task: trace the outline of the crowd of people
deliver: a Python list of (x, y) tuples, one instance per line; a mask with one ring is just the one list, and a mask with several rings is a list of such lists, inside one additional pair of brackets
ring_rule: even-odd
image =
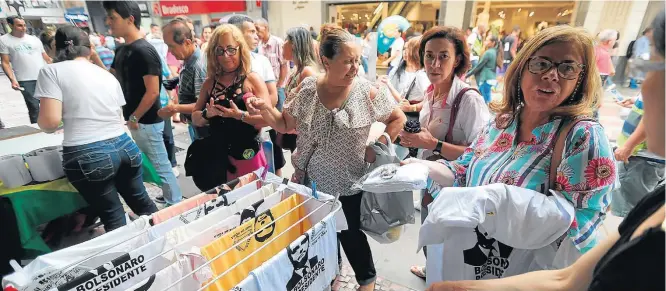
[[(428, 217), (428, 206), (448, 187), (478, 187), (499, 183), (512, 186), (522, 193), (550, 195), (554, 192), (566, 198), (574, 209), (574, 218), (559, 247), (571, 249), (569, 265), (560, 270), (542, 271), (493, 280), (436, 282), (427, 290), (652, 290), (663, 285), (664, 203), (663, 181), (664, 131), (664, 11), (659, 14), (645, 36), (654, 49), (646, 55), (643, 37), (634, 46), (639, 55), (635, 65), (644, 73), (640, 97), (617, 101), (633, 110), (624, 127), (617, 149), (613, 149), (604, 129), (593, 116), (601, 103), (605, 79), (614, 74), (609, 52), (619, 37), (614, 31), (603, 31), (596, 39), (583, 29), (566, 26), (548, 27), (528, 40), (520, 40), (518, 26), (506, 37), (488, 34), (484, 24), (466, 32), (458, 28), (437, 26), (392, 46), (388, 75), (372, 80), (362, 77), (368, 54), (362, 38), (332, 24), (323, 25), (318, 35), (312, 28), (294, 27), (287, 30), (285, 40), (272, 34), (268, 21), (236, 14), (226, 23), (204, 27), (201, 38), (196, 37), (191, 20), (180, 15), (161, 27), (154, 25), (146, 36), (140, 31), (141, 13), (136, 1), (104, 1), (108, 25), (113, 36), (113, 49), (103, 37), (93, 37), (75, 26), (62, 27), (41, 39), (25, 34), (25, 21), (18, 17), (7, 18), (13, 33), (0, 37), (2, 65), (14, 89), (22, 91), (31, 121), (47, 132), (64, 130), (63, 167), (67, 177), (109, 231), (127, 224), (119, 193), (135, 214), (142, 215), (157, 212), (156, 203), (149, 198), (142, 177), (143, 152), (162, 179), (162, 196), (155, 199), (169, 208), (184, 199), (177, 178), (172, 122), (186, 123), (192, 140), (185, 162), (186, 173), (203, 192), (272, 163), (278, 176), (285, 165), (285, 150), (291, 151), (295, 173), (290, 179), (304, 185), (316, 180), (318, 191), (339, 195), (349, 228), (337, 234), (362, 290), (374, 290), (377, 273), (368, 239), (360, 227), (361, 193), (351, 186), (365, 174), (367, 138), (374, 123), (385, 123), (385, 134), (378, 141), (385, 143), (398, 140), (401, 147), (419, 149), (416, 157), (404, 160), (403, 164), (422, 163), (430, 169), (429, 187), (420, 194), (421, 221)], [(607, 211), (626, 218), (618, 232), (607, 237), (601, 229)], [(275, 147), (271, 154), (265, 153), (260, 136), (266, 127)], [(495, 101), (491, 94), (499, 72), (503, 77), (503, 96)], [(420, 122), (420, 132), (408, 132), (403, 129), (408, 120)], [(429, 273), (425, 266), (412, 266), (411, 272), (424, 279)], [(467, 80), (474, 75), (476, 88)]]

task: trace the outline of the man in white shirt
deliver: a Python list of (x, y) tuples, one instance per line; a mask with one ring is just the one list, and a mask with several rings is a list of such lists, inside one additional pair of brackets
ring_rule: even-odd
[(2, 62), (2, 69), (10, 80), (12, 89), (21, 91), (28, 109), (30, 121), (32, 124), (36, 123), (39, 115), (39, 100), (34, 97), (36, 82), (40, 69), (47, 63), (52, 63), (51, 59), (46, 53), (41, 42), (37, 37), (26, 34), (26, 24), (24, 19), (19, 16), (9, 16), (6, 21), (11, 26), (12, 33), (0, 36), (0, 55)]

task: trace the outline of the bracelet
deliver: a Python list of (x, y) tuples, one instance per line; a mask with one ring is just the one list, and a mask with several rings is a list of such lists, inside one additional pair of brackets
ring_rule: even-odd
[(244, 122), (245, 116), (246, 118), (246, 113), (245, 111), (241, 111), (241, 114), (240, 121)]

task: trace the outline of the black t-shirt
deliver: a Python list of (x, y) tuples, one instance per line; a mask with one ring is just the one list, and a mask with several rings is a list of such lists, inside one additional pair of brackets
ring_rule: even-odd
[[(143, 77), (149, 75), (158, 76), (160, 86), (162, 83), (162, 70), (161, 61), (158, 53), (154, 47), (144, 39), (139, 39), (129, 44), (123, 45), (117, 48), (114, 60), (111, 66), (115, 71), (116, 76), (122, 88), (126, 102), (126, 105), (122, 107), (126, 121), (136, 109), (139, 105), (146, 91), (146, 89)], [(150, 109), (140, 118), (139, 123), (146, 124), (153, 124), (163, 121), (156, 113), (160, 108), (159, 93)]]
[(509, 35), (504, 38), (503, 45), (503, 53), (504, 51), (503, 59), (506, 61), (511, 61), (513, 58), (511, 54), (511, 48), (513, 48), (515, 44), (516, 40), (516, 39), (513, 35)]
[(620, 238), (600, 260), (594, 270), (593, 277), (589, 290), (593, 291), (610, 290), (639, 290), (643, 291), (660, 290), (665, 290), (665, 269), (664, 260), (666, 255), (664, 250), (665, 234), (659, 225), (651, 228), (641, 235), (630, 241), (630, 239), (634, 232), (643, 222), (657, 211), (664, 205), (665, 199), (664, 185), (661, 185), (649, 195), (642, 199), (629, 213), (619, 227)]

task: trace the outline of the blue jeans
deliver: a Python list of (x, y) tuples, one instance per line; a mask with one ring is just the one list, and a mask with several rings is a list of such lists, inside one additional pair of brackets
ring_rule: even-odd
[(172, 167), (177, 167), (177, 161), (175, 155), (175, 143), (173, 133), (172, 124), (170, 118), (167, 118), (164, 122), (165, 124), (163, 134), (163, 139), (167, 153), (167, 155)]
[(40, 104), (40, 99), (34, 98), (34, 94), (36, 86), (36, 80), (32, 81), (18, 81), (19, 85), (25, 89), (21, 92), (27, 107), (30, 121), (32, 125), (33, 124), (37, 123), (38, 118), (39, 114)]
[(647, 160), (639, 157), (630, 157), (628, 163), (621, 162), (617, 161), (617, 169), (620, 182), (620, 187), (612, 190), (611, 211), (615, 216), (626, 217), (630, 210), (634, 208), (642, 198), (646, 196), (654, 190), (664, 181), (664, 164)]
[(122, 196), (130, 208), (138, 215), (150, 215), (158, 210), (148, 195), (143, 183), (142, 172), (143, 157), (138, 147), (126, 133), (118, 137), (78, 146), (63, 147), (63, 168), (67, 178), (101, 219), (107, 232), (125, 225), (126, 221), (122, 203), (118, 197), (118, 193)]
[(492, 99), (491, 92), (492, 94), (492, 87), (488, 82), (484, 81), (479, 85), (479, 90), (484, 99), (487, 105)]
[(277, 92), (278, 98), (277, 102), (276, 107), (279, 111), (282, 111), (284, 103), (286, 99), (285, 88), (283, 87), (281, 88), (277, 88)]
[(163, 195), (167, 205), (172, 205), (182, 201), (182, 194), (176, 177), (173, 172), (163, 140), (164, 122), (160, 122), (153, 124), (139, 124), (139, 130), (131, 130), (131, 133), (138, 146), (146, 155), (152, 163), (161, 179)]

